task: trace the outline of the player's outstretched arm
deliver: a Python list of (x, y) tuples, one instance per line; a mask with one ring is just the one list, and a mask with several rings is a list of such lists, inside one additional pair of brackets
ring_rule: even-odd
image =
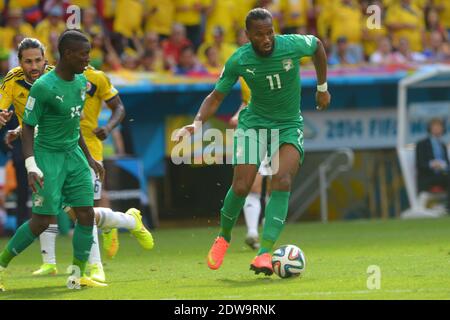
[(118, 95), (106, 102), (108, 107), (113, 111), (110, 118), (105, 126), (94, 129), (94, 134), (101, 140), (105, 140), (114, 128), (124, 119), (125, 115), (125, 108), (122, 101)]
[(176, 136), (177, 141), (180, 141), (184, 136), (188, 136), (193, 134), (197, 130), (199, 126), (205, 122), (212, 116), (216, 113), (225, 96), (224, 94), (214, 89), (203, 101), (193, 123), (189, 125), (185, 126), (179, 130)]
[(25, 160), (25, 164), (28, 174), (28, 182), (29, 186), (33, 192), (37, 192), (36, 186), (38, 185), (43, 189), (44, 181), (44, 177), (42, 171), (38, 167), (35, 161), (33, 146), (34, 144), (34, 127), (27, 124), (23, 122), (22, 133), (22, 147)]
[(318, 86), (317, 84), (316, 101), (318, 110), (323, 110), (327, 109), (329, 105), (331, 100), (331, 96), (328, 91), (327, 80), (327, 58), (326, 54), (325, 49), (321, 41), (317, 38), (317, 47), (315, 52), (312, 57), (316, 72)]

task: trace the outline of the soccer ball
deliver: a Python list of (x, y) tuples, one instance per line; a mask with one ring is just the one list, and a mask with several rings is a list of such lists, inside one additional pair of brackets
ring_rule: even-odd
[(272, 263), (273, 269), (275, 274), (282, 278), (287, 278), (299, 276), (305, 271), (306, 264), (306, 260), (304, 255), (301, 249), (294, 245), (284, 245), (275, 250), (272, 256)]

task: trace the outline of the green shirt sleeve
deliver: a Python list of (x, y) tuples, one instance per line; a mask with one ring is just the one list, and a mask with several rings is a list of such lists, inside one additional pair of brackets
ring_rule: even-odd
[(25, 108), (23, 122), (31, 126), (35, 126), (38, 124), (41, 117), (44, 111), (46, 98), (46, 92), (47, 88), (45, 88), (43, 84), (38, 80), (31, 88), (27, 102)]
[(295, 53), (299, 55), (299, 58), (307, 56), (312, 56), (315, 52), (317, 48), (317, 39), (315, 36), (311, 35), (301, 35), (294, 34), (290, 35), (287, 35), (287, 36), (291, 42), (294, 48)]
[(237, 64), (234, 58), (234, 55), (227, 60), (227, 61), (223, 69), (219, 79), (216, 84), (214, 89), (226, 95), (230, 92), (232, 88), (237, 81), (239, 77), (238, 71), (237, 68)]

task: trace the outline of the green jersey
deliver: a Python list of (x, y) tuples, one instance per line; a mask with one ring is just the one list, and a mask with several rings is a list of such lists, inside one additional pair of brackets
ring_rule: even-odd
[(80, 117), (85, 103), (86, 95), (87, 80), (83, 74), (75, 75), (74, 81), (66, 81), (62, 79), (52, 70), (38, 79), (33, 85), (30, 92), (25, 109), (23, 121), (30, 126), (38, 126), (38, 131), (35, 141), (35, 149), (40, 150), (63, 152), (74, 150), (78, 145), (80, 125)]
[(248, 106), (249, 110), (256, 114), (275, 121), (297, 120), (301, 117), (300, 110), (301, 89), (300, 84), (299, 59), (306, 56), (312, 56), (317, 49), (317, 38), (311, 35), (279, 35), (275, 36), (274, 49), (270, 56), (264, 57), (258, 56), (249, 42), (236, 50), (226, 63), (219, 80), (214, 88), (221, 93), (228, 94), (239, 77), (243, 77), (251, 90), (251, 100)]

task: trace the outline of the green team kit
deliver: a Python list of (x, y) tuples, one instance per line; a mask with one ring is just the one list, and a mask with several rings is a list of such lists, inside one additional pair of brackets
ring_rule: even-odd
[(94, 199), (92, 181), (88, 163), (84, 154), (78, 144), (80, 127), (80, 117), (85, 103), (87, 80), (83, 74), (75, 75), (74, 81), (63, 81), (54, 70), (39, 78), (31, 88), (24, 115), (24, 123), (33, 126), (38, 126), (34, 144), (34, 152), (37, 165), (43, 173), (45, 186), (32, 195), (33, 213), (39, 214), (54, 215), (59, 214), (63, 199), (64, 203), (72, 207), (80, 207), (93, 206)]
[(282, 144), (291, 144), (297, 148), (300, 154), (300, 162), (304, 160), (303, 139), (303, 120), (300, 108), (300, 95), (301, 91), (299, 69), (299, 61), (301, 57), (313, 55), (317, 47), (317, 38), (310, 35), (276, 35), (274, 43), (274, 49), (271, 55), (267, 57), (262, 57), (256, 54), (250, 43), (242, 46), (230, 57), (225, 66), (220, 78), (215, 87), (216, 90), (224, 94), (228, 94), (239, 77), (243, 77), (251, 90), (251, 100), (247, 108), (243, 109), (239, 115), (238, 129), (235, 134), (234, 163), (242, 163), (259, 165), (265, 152), (258, 151), (257, 163), (251, 161), (253, 151), (246, 142), (239, 137), (250, 129), (258, 130), (263, 129), (278, 130), (279, 135), (275, 145), (270, 147), (272, 134), (268, 133), (267, 140), (260, 135), (256, 136), (256, 145), (264, 150), (265, 148), (269, 153), (269, 157), (273, 155), (270, 150), (277, 151)]

